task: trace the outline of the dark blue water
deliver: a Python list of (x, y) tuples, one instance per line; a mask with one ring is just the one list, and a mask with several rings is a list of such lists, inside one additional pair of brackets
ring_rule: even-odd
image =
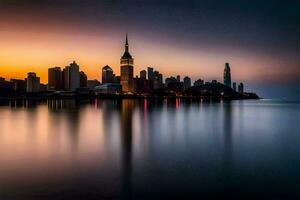
[(141, 100), (107, 100), (85, 101), (65, 100), (1, 102), (0, 111), (0, 199), (7, 199), (176, 199), (210, 199), (219, 197), (233, 199), (300, 199), (300, 103), (268, 100), (238, 101), (215, 103), (205, 103), (178, 100), (159, 100), (155, 101)]

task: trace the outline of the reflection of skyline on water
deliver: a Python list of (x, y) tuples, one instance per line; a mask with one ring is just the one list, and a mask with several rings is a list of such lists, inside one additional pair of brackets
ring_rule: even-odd
[[(215, 103), (203, 103), (195, 101), (157, 99), (152, 101), (148, 100), (99, 100), (78, 100), (14, 101), (0, 103), (0, 116), (2, 127), (0, 134), (0, 197), (30, 197), (34, 194), (51, 194), (53, 198), (60, 196), (75, 199), (87, 195), (92, 198), (110, 198), (139, 199), (145, 197), (186, 197), (202, 195), (215, 197), (220, 194), (230, 197), (233, 192), (239, 197), (250, 185), (253, 189), (252, 197), (261, 192), (260, 187), (270, 180), (280, 179), (287, 187), (283, 187), (279, 184), (269, 185), (265, 191), (286, 193), (294, 182), (283, 181), (288, 177), (292, 180), (300, 175), (295, 171), (290, 171), (293, 177), (281, 172), (285, 177), (277, 177), (275, 171), (285, 169), (270, 167), (282, 162), (282, 158), (275, 153), (289, 150), (280, 148), (283, 144), (282, 133), (288, 126), (290, 132), (297, 130), (295, 126), (300, 106), (283, 106), (277, 102), (275, 103), (256, 101), (239, 101)], [(268, 175), (267, 180), (255, 175), (267, 171)], [(297, 138), (289, 138), (290, 146), (296, 145)], [(287, 117), (294, 111), (294, 118)], [(300, 153), (292, 152), (293, 157)], [(296, 137), (295, 133), (288, 137)], [(283, 125), (278, 124), (279, 119)], [(24, 163), (30, 163), (24, 167)], [(272, 155), (272, 160), (268, 159)]]

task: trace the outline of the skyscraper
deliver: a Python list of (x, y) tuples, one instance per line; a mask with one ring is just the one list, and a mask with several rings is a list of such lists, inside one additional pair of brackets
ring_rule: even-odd
[(236, 82), (233, 82), (233, 90), (236, 91)]
[(187, 75), (186, 78), (185, 76), (183, 80), (184, 84), (184, 89), (190, 88), (191, 86), (191, 80)]
[(157, 71), (154, 71), (153, 85), (153, 89), (158, 89), (163, 87), (163, 75)]
[(114, 82), (113, 77), (114, 79), (114, 76), (112, 68), (111, 68), (107, 65), (103, 67), (102, 70), (102, 82), (103, 84), (108, 83), (112, 83)]
[(148, 80), (153, 80), (154, 78), (154, 69), (152, 67), (148, 67), (147, 69), (148, 75)]
[(69, 66), (66, 66), (62, 71), (62, 81), (63, 89), (65, 90), (69, 90), (70, 86), (69, 79)]
[(244, 87), (243, 83), (240, 83), (238, 86), (238, 92), (242, 94), (244, 93)]
[(82, 71), (80, 71), (79, 75), (80, 73), (80, 87), (87, 87), (87, 75)]
[(147, 76), (147, 74), (146, 70), (141, 70), (140, 73), (140, 78), (144, 80), (146, 80)]
[(26, 91), (29, 92), (37, 92), (39, 91), (40, 83), (40, 78), (35, 75), (37, 74), (33, 72), (29, 72), (27, 76), (26, 83)]
[(60, 67), (52, 67), (54, 68), (49, 68), (48, 71), (48, 90), (61, 90), (62, 88), (62, 72)]
[(224, 85), (229, 86), (227, 87), (231, 87), (231, 75), (229, 63), (225, 63), (224, 74)]
[(125, 51), (123, 55), (120, 60), (120, 64), (121, 64), (120, 68), (121, 74), (121, 79), (120, 84), (121, 82), (123, 92), (128, 93), (133, 93), (134, 91), (134, 81), (133, 77), (134, 77), (133, 71), (134, 69), (133, 64), (134, 66), (134, 60), (130, 54), (129, 51), (129, 47), (127, 34), (126, 33)]
[(77, 91), (75, 90), (80, 87), (80, 82), (79, 67), (75, 61), (73, 61), (70, 65), (65, 67), (63, 71), (64, 87), (65, 90), (73, 91)]
[(70, 64), (70, 72), (69, 70), (70, 76), (70, 89), (71, 91), (75, 91), (76, 89), (80, 87), (80, 81), (79, 70), (79, 66), (74, 60), (73, 63)]

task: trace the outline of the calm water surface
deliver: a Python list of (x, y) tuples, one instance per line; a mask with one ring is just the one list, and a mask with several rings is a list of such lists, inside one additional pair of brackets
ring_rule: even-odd
[(52, 100), (50, 101), (16, 101), (0, 103), (0, 199), (120, 199), (185, 198), (189, 199), (202, 197), (206, 199), (218, 197), (229, 197), (233, 199), (300, 199), (300, 103), (292, 102), (259, 100), (251, 101), (238, 101), (215, 103), (207, 103), (180, 101), (114, 100), (79, 101), (71, 100)]

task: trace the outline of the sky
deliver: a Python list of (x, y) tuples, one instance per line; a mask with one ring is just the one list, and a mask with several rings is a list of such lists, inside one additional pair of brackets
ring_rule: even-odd
[(224, 63), (229, 61), (231, 68), (233, 81), (245, 83), (246, 90), (256, 92), (262, 97), (280, 98), (289, 96), (296, 99), (300, 97), (300, 1), (296, 0), (192, 0), (21, 0), (0, 0), (0, 77), (11, 78), (24, 78), (29, 71), (35, 71), (43, 83), (47, 83), (47, 69), (56, 66), (64, 67), (74, 60), (80, 65), (80, 69), (86, 73), (89, 79), (100, 79), (102, 66), (108, 65), (112, 67), (116, 74), (120, 73), (119, 59), (123, 53), (125, 36), (127, 31), (129, 38), (130, 51), (135, 60), (135, 74), (149, 66), (153, 67), (166, 76), (176, 75), (189, 76), (194, 80), (200, 78), (208, 81), (215, 79), (222, 82)]

